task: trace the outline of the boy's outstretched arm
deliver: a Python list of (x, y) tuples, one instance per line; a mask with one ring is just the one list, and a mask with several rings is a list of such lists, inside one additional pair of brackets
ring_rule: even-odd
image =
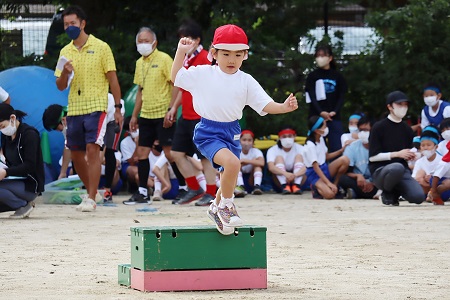
[(185, 57), (186, 53), (193, 47), (193, 41), (189, 38), (184, 37), (182, 38), (181, 38), (178, 44), (177, 50), (175, 55), (174, 60), (171, 71), (171, 78), (172, 82), (175, 82), (175, 79), (178, 72), (183, 66), (183, 64)]
[(263, 111), (270, 114), (279, 114), (291, 112), (297, 109), (298, 107), (298, 103), (296, 97), (291, 93), (288, 97), (284, 102), (285, 103), (278, 103), (274, 101), (269, 103), (264, 107)]

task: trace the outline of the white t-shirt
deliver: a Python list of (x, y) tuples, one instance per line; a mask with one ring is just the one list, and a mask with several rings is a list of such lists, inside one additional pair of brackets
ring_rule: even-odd
[(445, 156), (443, 155), (447, 154), (448, 150), (446, 147), (446, 146), (449, 141), (445, 140), (442, 141), (438, 144), (437, 151), (440, 155)]
[(435, 169), (433, 176), (436, 176), (440, 178), (446, 177), (444, 178), (450, 178), (450, 163), (442, 161), (439, 161)]
[[(108, 102), (107, 113), (106, 122), (108, 123), (112, 121), (114, 121), (115, 107), (114, 108), (115, 102), (113, 95), (110, 93), (108, 93)], [(121, 99), (120, 102), (122, 104), (121, 113), (123, 117), (125, 113), (125, 108), (124, 104), (125, 104), (123, 99)]]
[(9, 96), (9, 95), (1, 86), (0, 89), (0, 101), (3, 102), (7, 100)]
[(281, 156), (283, 159), (285, 163), (285, 167), (286, 171), (293, 171), (295, 160), (295, 156), (298, 154), (304, 155), (304, 147), (296, 143), (294, 143), (294, 144), (290, 150), (286, 152), (281, 148), (279, 148), (277, 144), (269, 148), (266, 155), (267, 163), (271, 162), (275, 162), (276, 157)]
[(328, 149), (322, 136), (320, 139), (318, 143), (316, 144), (311, 141), (308, 140), (305, 145), (303, 149), (304, 152), (303, 157), (305, 166), (308, 168), (312, 167), (313, 163), (316, 162), (320, 165), (324, 164), (326, 161), (326, 155), (328, 151)]
[[(423, 111), (426, 109), (428, 109), (429, 114), (431, 117), (435, 117), (438, 113), (441, 105), (443, 101), (441, 100), (439, 100), (439, 106), (437, 110), (435, 111), (433, 111), (431, 107), (425, 107), (421, 112), (421, 127), (422, 129), (429, 125), (430, 125), (430, 123), (426, 116), (425, 112)], [(450, 117), (450, 106), (448, 106), (444, 108), (443, 113), (443, 118), (447, 118)]]
[(266, 105), (273, 101), (270, 97), (252, 76), (239, 70), (233, 74), (227, 74), (221, 71), (218, 66), (199, 65), (190, 67), (189, 69), (181, 68), (176, 77), (174, 85), (188, 91), (192, 94), (194, 110), (202, 117), (213, 121), (224, 122), (231, 122), (242, 118), (242, 112), (245, 106), (248, 105), (262, 116), (267, 114), (263, 110)]
[[(241, 150), (240, 156), (240, 160), (245, 159), (252, 160), (256, 159), (260, 157), (264, 157), (262, 151), (256, 148), (251, 147), (247, 154), (244, 154)], [(253, 169), (253, 165), (249, 164), (243, 166), (241, 166), (241, 169), (242, 173), (251, 173)]]
[(126, 162), (132, 157), (134, 152), (136, 148), (136, 144), (130, 135), (129, 135), (122, 140), (120, 144), (120, 150), (122, 154), (122, 162)]
[(425, 156), (423, 156), (415, 162), (414, 168), (412, 173), (412, 177), (416, 177), (418, 171), (421, 170), (425, 171), (426, 175), (433, 175), (438, 164), (441, 160), (442, 156), (436, 153), (436, 155), (433, 161), (429, 161)]

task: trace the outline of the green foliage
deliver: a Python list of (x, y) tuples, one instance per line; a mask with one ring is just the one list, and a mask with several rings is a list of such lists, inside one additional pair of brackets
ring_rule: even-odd
[(383, 41), (377, 45), (374, 53), (367, 53), (351, 59), (345, 69), (344, 74), (349, 83), (350, 92), (347, 98), (352, 100), (346, 104), (346, 110), (363, 110), (376, 117), (386, 111), (385, 104), (385, 95), (394, 90), (403, 90), (412, 101), (409, 111), (412, 117), (418, 117), (423, 106), (422, 90), (427, 81), (440, 82), (444, 97), (450, 96), (450, 88), (447, 83), (450, 60), (448, 53), (450, 38), (450, 24), (447, 19), (450, 14), (450, 3), (446, 0), (425, 1), (421, 0), (410, 0), (406, 6), (388, 11), (374, 12), (368, 17), (369, 25), (375, 27), (383, 37)]
[[(303, 89), (306, 76), (314, 67), (312, 55), (298, 53), (298, 37), (305, 36), (322, 16), (324, 0), (190, 0), (156, 1), (130, 0), (73, 0), (69, 3), (82, 6), (89, 16), (87, 32), (92, 33), (109, 44), (113, 50), (123, 95), (132, 85), (136, 58), (140, 57), (135, 48), (135, 34), (141, 26), (151, 26), (158, 35), (158, 49), (174, 56), (177, 40), (177, 28), (184, 18), (194, 18), (204, 29), (203, 45), (207, 48), (210, 44), (215, 28), (226, 23), (234, 23), (244, 28), (249, 37), (251, 49), (249, 59), (244, 62), (242, 69), (256, 78), (271, 97), (281, 103), (291, 92), (296, 94), (300, 108), (295, 112), (284, 115), (270, 115), (262, 118), (249, 108), (245, 109), (246, 124), (259, 136), (274, 133), (284, 124), (289, 124), (297, 129), (300, 134), (306, 134), (307, 106), (304, 100)], [(450, 95), (450, 88), (444, 85), (447, 78), (446, 73), (450, 66), (450, 58), (447, 54), (450, 36), (450, 24), (447, 19), (450, 14), (450, 3), (446, 0), (410, 0), (404, 7), (396, 8), (392, 4), (399, 1), (381, 1), (369, 0), (362, 2), (371, 4), (372, 9), (367, 17), (369, 27), (375, 27), (383, 38), (381, 42), (372, 42), (375, 48), (357, 56), (342, 56), (342, 32), (335, 33), (341, 39), (332, 46), (340, 69), (347, 80), (349, 89), (343, 111), (343, 119), (355, 111), (363, 111), (376, 118), (385, 111), (385, 95), (392, 90), (401, 89), (414, 101), (409, 111), (418, 115), (423, 105), (422, 88), (427, 81), (441, 81), (444, 97)], [(54, 68), (57, 57), (16, 57), (2, 52), (0, 63), (0, 69), (33, 64)], [(1, 5), (12, 10), (19, 8), (15, 1), (1, 1)], [(69, 0), (53, 1), (42, 1), (68, 6)], [(67, 44), (68, 38), (62, 34), (58, 40), (61, 45)], [(346, 0), (340, 4), (354, 4), (362, 1)], [(331, 10), (337, 1), (328, 1)]]

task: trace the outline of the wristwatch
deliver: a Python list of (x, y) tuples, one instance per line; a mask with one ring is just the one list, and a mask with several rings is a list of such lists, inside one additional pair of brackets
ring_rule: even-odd
[(121, 103), (119, 104), (115, 104), (114, 107), (117, 108), (121, 109), (123, 107)]

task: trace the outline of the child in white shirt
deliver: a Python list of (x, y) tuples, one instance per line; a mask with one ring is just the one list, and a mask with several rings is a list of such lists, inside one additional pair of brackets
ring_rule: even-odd
[(243, 108), (248, 105), (261, 115), (269, 113), (278, 114), (290, 112), (298, 108), (297, 99), (292, 94), (282, 103), (275, 103), (254, 78), (240, 70), (243, 60), (248, 59), (248, 40), (244, 31), (239, 26), (229, 24), (216, 28), (209, 56), (214, 59), (212, 66), (204, 65), (192, 67), (188, 69), (183, 68), (183, 62), (186, 55), (195, 44), (191, 39), (185, 37), (180, 39), (172, 68), (172, 80), (176, 86), (188, 91), (192, 94), (194, 110), (201, 116), (201, 120), (197, 125), (194, 132), (194, 142), (201, 153), (211, 161), (215, 167), (222, 167), (221, 186), (218, 191), (215, 200), (208, 209), (208, 216), (214, 221), (219, 232), (228, 235), (234, 233), (234, 227), (244, 225), (234, 205), (234, 190), (241, 164), (239, 158), (241, 149), (239, 141), (241, 131), (238, 120), (242, 118)]
[(435, 126), (429, 125), (423, 129), (423, 131), (421, 135), (420, 150), (422, 157), (418, 159), (415, 163), (412, 175), (421, 186), (425, 194), (429, 193), (431, 179), (439, 162), (442, 160), (442, 156), (436, 152), (437, 146), (439, 142), (439, 131)]
[(253, 147), (254, 143), (254, 133), (250, 130), (244, 130), (241, 132), (240, 141), (242, 149), (240, 154), (241, 168), (238, 175), (237, 181), (237, 185), (235, 189), (235, 197), (242, 197), (246, 195), (246, 191), (244, 185), (244, 179), (243, 174), (248, 175), (249, 179), (249, 183), (253, 188), (252, 194), (257, 195), (262, 195), (261, 184), (263, 175), (262, 171), (265, 164), (264, 156), (261, 150)]
[(278, 138), (277, 144), (268, 149), (266, 156), (269, 171), (275, 176), (274, 181), (277, 186), (276, 180), (281, 186), (281, 192), (283, 195), (292, 194), (302, 194), (301, 185), (305, 182), (306, 176), (305, 177), (306, 169), (303, 162), (303, 147), (295, 142), (296, 132), (291, 127), (287, 127), (281, 129), (278, 133), (279, 140)]
[(304, 163), (307, 168), (306, 175), (310, 184), (311, 189), (313, 193), (313, 198), (322, 199), (320, 198), (330, 199), (337, 198), (339, 191), (338, 184), (340, 176), (346, 172), (348, 168), (348, 160), (337, 159), (333, 161), (328, 165), (326, 161), (336, 158), (344, 153), (345, 146), (339, 150), (328, 154), (328, 149), (323, 138), (328, 135), (328, 128), (326, 122), (322, 117), (316, 116), (312, 116), (309, 120), (309, 130), (306, 143), (304, 147)]

